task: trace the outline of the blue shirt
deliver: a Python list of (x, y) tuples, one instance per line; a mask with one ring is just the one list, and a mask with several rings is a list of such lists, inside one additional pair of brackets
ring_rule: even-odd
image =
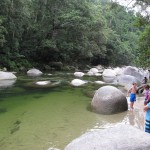
[(147, 104), (149, 109), (146, 111), (146, 120), (150, 120), (150, 102)]

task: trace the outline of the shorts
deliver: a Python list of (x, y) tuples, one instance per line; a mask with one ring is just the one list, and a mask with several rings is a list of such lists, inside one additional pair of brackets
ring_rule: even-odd
[(136, 101), (136, 94), (132, 93), (130, 95), (130, 102), (132, 102)]

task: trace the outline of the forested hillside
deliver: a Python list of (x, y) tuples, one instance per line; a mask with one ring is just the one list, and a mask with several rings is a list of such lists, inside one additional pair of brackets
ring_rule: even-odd
[[(116, 3), (102, 0), (27, 0), (1, 0), (0, 7), (0, 68), (6, 67), (9, 70), (24, 70), (28, 68), (35, 67), (42, 69), (68, 69), (72, 67), (76, 68), (80, 68), (86, 65), (97, 65), (99, 64), (107, 66), (115, 66), (137, 64), (143, 66), (142, 60), (149, 55), (149, 36), (150, 28), (149, 19), (145, 17), (144, 19), (141, 15), (135, 16), (134, 13), (121, 6)], [(144, 62), (144, 66), (148, 66), (150, 60), (149, 59)]]

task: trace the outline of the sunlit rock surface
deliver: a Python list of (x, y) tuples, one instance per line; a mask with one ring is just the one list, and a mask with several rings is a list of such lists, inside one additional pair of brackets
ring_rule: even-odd
[(91, 68), (87, 73), (88, 76), (96, 76), (94, 75), (98, 76), (102, 75), (97, 73), (99, 72), (97, 68)]
[(105, 82), (101, 81), (95, 81), (95, 83), (100, 84), (105, 84)]
[(105, 69), (103, 73), (102, 74), (104, 82), (110, 83), (114, 81), (116, 77), (116, 72), (114, 70), (110, 69)]
[(93, 74), (98, 73), (98, 69), (96, 68), (92, 68), (88, 71), (95, 73)]
[(133, 82), (136, 82), (138, 86), (139, 84), (140, 86), (140, 82), (136, 77), (129, 75), (121, 75), (117, 77), (117, 80), (119, 85), (126, 86), (128, 84), (132, 85)]
[(101, 114), (112, 114), (122, 112), (127, 110), (128, 108), (127, 100), (125, 96), (121, 91), (116, 88), (112, 86), (104, 86), (100, 88), (99, 88), (96, 92), (92, 100), (91, 104), (93, 111)]
[(52, 82), (48, 81), (39, 81), (35, 83), (38, 85), (46, 85)]
[(29, 69), (31, 70), (27, 71), (27, 75), (30, 76), (39, 76), (43, 74), (40, 70), (33, 68), (34, 69)]
[(78, 79), (74, 79), (71, 81), (71, 85), (76, 86), (80, 86), (85, 84), (86, 83), (88, 82)]
[(69, 144), (66, 146), (65, 150), (150, 150), (150, 135), (147, 133), (130, 125), (118, 125), (116, 126), (111, 128), (105, 129), (98, 129), (94, 131), (88, 132), (84, 134), (78, 138), (74, 140)]
[(79, 77), (85, 76), (84, 75), (84, 73), (82, 72), (76, 72), (75, 71), (74, 76)]
[(114, 68), (114, 70), (116, 74), (117, 75), (121, 75), (123, 72), (124, 68), (123, 68), (118, 67)]
[(138, 69), (138, 68), (130, 66), (128, 66), (124, 69), (123, 74), (128, 75), (134, 76), (135, 77), (140, 81), (142, 81), (144, 77), (144, 73), (141, 73), (143, 72)]
[(17, 78), (14, 74), (10, 72), (6, 72), (0, 71), (0, 80), (11, 79), (16, 79)]

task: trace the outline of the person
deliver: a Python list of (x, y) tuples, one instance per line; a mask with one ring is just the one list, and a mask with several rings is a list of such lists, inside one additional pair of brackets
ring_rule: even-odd
[(148, 101), (149, 103), (148, 97), (150, 94), (149, 85), (145, 85), (144, 87), (145, 93), (144, 94), (145, 96), (144, 105), (147, 105)]
[(131, 85), (133, 86), (128, 90), (128, 95), (130, 92), (130, 109), (133, 110), (133, 106), (135, 101), (136, 101), (136, 96), (137, 88), (137, 84), (135, 82)]
[(146, 78), (148, 77), (144, 77), (143, 82), (142, 80), (142, 84), (147, 84), (148, 79)]
[(148, 99), (147, 103), (144, 107), (143, 109), (145, 113), (146, 111), (145, 120), (145, 132), (146, 132), (150, 133), (150, 92), (148, 95)]

